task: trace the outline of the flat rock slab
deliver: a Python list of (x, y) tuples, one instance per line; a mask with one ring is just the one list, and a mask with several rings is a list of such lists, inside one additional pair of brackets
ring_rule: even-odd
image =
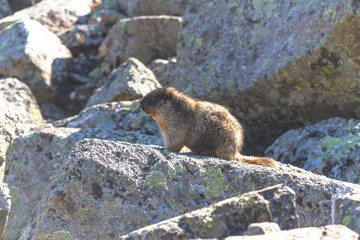
[(316, 228), (313, 227), (296, 229), (286, 231), (271, 233), (265, 235), (251, 236), (247, 236), (231, 237), (225, 239), (227, 240), (276, 240), (306, 240), (310, 239), (315, 240), (336, 240), (340, 239), (345, 240), (357, 240), (360, 236), (346, 227), (341, 225), (327, 225), (327, 226)]
[(184, 14), (182, 27), (179, 33), (179, 42), (177, 50), (177, 65), (175, 85), (194, 96), (214, 101), (230, 107), (244, 126), (247, 144), (243, 151), (248, 154), (261, 153), (279, 136), (284, 132), (332, 117), (360, 118), (359, 77), (360, 62), (358, 60), (360, 53), (358, 45), (360, 34), (358, 28), (360, 24), (359, 3), (352, 1), (314, 1), (302, 0), (288, 1), (258, 0), (243, 1), (212, 0), (208, 1), (190, 1)]
[(190, 211), (204, 207), (216, 202), (251, 191), (278, 184), (285, 184), (296, 192), (297, 213), (300, 219), (301, 226), (317, 226), (325, 225), (330, 222), (331, 198), (332, 194), (338, 188), (359, 192), (360, 186), (344, 182), (329, 179), (300, 169), (283, 166), (275, 169), (233, 161), (227, 161), (216, 158), (197, 157), (189, 155), (176, 154), (149, 146), (93, 139), (84, 139), (74, 146), (70, 153), (64, 160), (66, 164), (57, 174), (53, 176), (46, 192), (34, 210), (33, 215), (21, 238), (49, 238), (60, 232), (74, 238), (86, 238), (97, 239), (116, 238), (139, 228), (165, 220)]
[(216, 203), (208, 207), (197, 210), (191, 212), (135, 231), (127, 235), (120, 237), (120, 239), (125, 240), (155, 239), (159, 240), (180, 239), (188, 239), (207, 238), (222, 239), (229, 236), (238, 235), (243, 235), (251, 223), (267, 221), (273, 221), (280, 224), (273, 223), (280, 232), (279, 224), (284, 229), (290, 229), (299, 227), (298, 217), (295, 212), (295, 194), (293, 190), (283, 185), (279, 185), (258, 191), (245, 194), (239, 197), (234, 197)]
[(160, 58), (168, 58), (176, 55), (176, 50), (177, 38), (181, 23), (181, 18), (173, 16), (142, 16), (132, 18), (122, 19), (114, 25), (106, 39), (104, 40), (99, 49), (99, 56), (104, 58), (104, 61), (114, 68), (118, 67), (118, 65), (126, 61), (130, 57), (134, 57), (138, 59), (145, 65), (149, 64), (152, 60)]
[(38, 22), (30, 19), (26, 19), (13, 25), (6, 29), (0, 32), (0, 74), (4, 76), (15, 77), (24, 82), (29, 86), (40, 104), (44, 102), (53, 100), (55, 94), (51, 87), (51, 83), (52, 65), (55, 59), (60, 58), (67, 58), (71, 57), (70, 51), (63, 45), (58, 37)]
[(126, 62), (122, 64), (116, 69), (112, 71), (110, 75), (106, 81), (91, 97), (85, 106), (88, 107), (98, 104), (109, 102), (113, 102), (129, 100), (136, 100), (141, 98), (151, 91), (161, 87), (160, 83), (156, 79), (152, 71), (145, 66), (145, 65), (135, 58), (129, 58)]
[(4, 30), (6, 28), (10, 25), (16, 22), (21, 21), (25, 18), (30, 18), (35, 20), (39, 22), (50, 30), (54, 33), (58, 34), (62, 32), (72, 26), (83, 17), (91, 13), (93, 8), (94, 8), (101, 2), (98, 0), (78, 0), (74, 1), (64, 0), (43, 0), (37, 4), (20, 11), (18, 11), (14, 14), (0, 20), (0, 30)]
[(0, 78), (0, 116), (9, 113), (16, 113), (19, 122), (24, 123), (28, 123), (39, 124), (43, 122), (42, 114), (41, 114), (39, 106), (29, 87), (24, 83), (14, 78)]

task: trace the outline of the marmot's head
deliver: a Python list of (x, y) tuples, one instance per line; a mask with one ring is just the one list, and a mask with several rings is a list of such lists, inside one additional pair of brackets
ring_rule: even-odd
[(169, 87), (165, 88), (159, 88), (154, 90), (149, 93), (140, 101), (139, 106), (141, 110), (153, 116), (156, 115), (157, 110), (168, 100), (172, 97), (172, 92), (176, 89)]

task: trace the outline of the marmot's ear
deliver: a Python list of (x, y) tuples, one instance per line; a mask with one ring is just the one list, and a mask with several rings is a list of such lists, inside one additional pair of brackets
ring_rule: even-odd
[(171, 88), (167, 88), (164, 94), (164, 101), (171, 100), (173, 97), (173, 90)]

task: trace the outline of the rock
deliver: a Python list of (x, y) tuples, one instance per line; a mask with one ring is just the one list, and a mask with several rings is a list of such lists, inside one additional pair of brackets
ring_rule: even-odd
[(13, 201), (13, 207), (10, 214), (7, 228), (5, 234), (5, 239), (18, 239), (21, 231), (26, 225), (30, 218), (31, 212), (41, 198), (45, 193), (51, 177), (64, 165), (63, 158), (76, 142), (84, 138), (90, 138), (107, 139), (117, 141), (139, 142), (149, 144), (156, 141), (153, 137), (139, 133), (126, 131), (119, 129), (117, 131), (113, 130), (95, 129), (86, 128), (82, 129), (74, 128), (55, 128), (50, 125), (39, 126), (37, 127), (26, 125), (18, 129), (18, 135), (14, 140), (6, 155), (6, 170), (5, 181), (9, 184)]
[(27, 85), (14, 78), (0, 78), (0, 115), (4, 115), (10, 113), (16, 113), (18, 118), (18, 122), (24, 123), (28, 123), (39, 124), (43, 122), (42, 113), (41, 115), (40, 109), (36, 100), (31, 91)]
[(68, 113), (58, 107), (54, 104), (50, 103), (45, 103), (40, 107), (41, 111), (42, 114), (45, 120), (45, 121), (50, 122), (57, 120), (63, 119), (70, 116)]
[(97, 128), (111, 130), (123, 130), (127, 132), (138, 132), (147, 135), (152, 136), (157, 140), (151, 143), (157, 145), (162, 145), (162, 138), (157, 123), (152, 119), (150, 115), (146, 114), (139, 109), (139, 101), (124, 101), (122, 102), (116, 102), (96, 105), (85, 109), (76, 115), (65, 119), (54, 122), (53, 125), (57, 127), (93, 128)]
[(176, 60), (177, 59), (173, 58), (169, 60), (159, 59), (157, 59), (152, 62), (149, 67), (153, 72), (156, 77), (156, 78), (160, 83), (163, 86), (173, 86), (175, 81), (176, 75), (175, 77), (174, 73), (176, 70)]
[(41, 1), (42, 0), (10, 0), (9, 3), (14, 12), (18, 11), (31, 6)]
[(1, 183), (0, 186), (0, 236), (2, 235), (6, 226), (11, 207), (11, 198), (9, 194), (9, 190), (7, 184), (3, 183)]
[[(143, 0), (136, 0), (132, 1), (124, 0), (117, 0), (117, 4), (120, 10), (130, 17), (136, 16), (151, 15), (167, 15), (182, 16), (184, 13), (186, 5), (189, 0), (155, 0), (151, 1)], [(109, 0), (110, 2), (113, 0)]]
[[(245, 194), (240, 197), (235, 197), (221, 201), (210, 206), (173, 218), (164, 221), (135, 231), (119, 238), (123, 240), (152, 239), (164, 240), (173, 239), (193, 239), (202, 238), (207, 239), (211, 238), (218, 239), (222, 239), (228, 236), (237, 235), (242, 235), (251, 223), (262, 221), (276, 221), (285, 229), (299, 228), (298, 218), (295, 212), (295, 194), (289, 187), (278, 185), (258, 191)], [(279, 225), (273, 223), (278, 229), (280, 231)]]
[(151, 70), (150, 70), (138, 60), (134, 58), (129, 58), (129, 60), (121, 65), (117, 69), (113, 70), (103, 86), (98, 89), (91, 97), (85, 106), (88, 107), (101, 103), (140, 99), (153, 90), (161, 87)]
[[(15, 77), (29, 85), (39, 104), (44, 102), (53, 100), (55, 94), (51, 87), (51, 65), (56, 58), (67, 58), (71, 57), (71, 53), (69, 51), (61, 42), (56, 35), (51, 32), (39, 23), (30, 19), (17, 23), (0, 32), (0, 42), (2, 43), (0, 46), (0, 74), (4, 76)], [(41, 40), (46, 39), (46, 41)]]
[[(84, 16), (89, 15), (92, 11), (101, 1), (99, 0), (78, 0), (74, 1), (62, 0), (44, 0), (39, 3), (16, 13), (0, 20), (0, 31), (5, 29), (9, 26), (19, 21), (23, 21), (24, 18), (30, 18), (35, 20), (39, 22), (46, 27), (55, 34), (59, 34), (67, 29), (71, 27), (81, 20)], [(12, 2), (13, 0), (9, 1)]]
[(134, 57), (138, 59), (147, 66), (152, 60), (159, 58), (167, 58), (175, 56), (176, 54), (177, 35), (181, 24), (181, 18), (172, 16), (142, 16), (144, 17), (139, 17), (124, 19), (121, 20), (113, 26), (110, 32), (101, 45), (99, 49), (99, 56), (103, 58), (106, 63), (110, 64), (112, 68), (116, 68), (120, 64), (126, 61), (130, 57)]
[(75, 114), (79, 113), (85, 107), (86, 103), (93, 93), (97, 85), (97, 80), (98, 76), (90, 76), (92, 72), (96, 67), (98, 63), (97, 56), (81, 54), (75, 57), (64, 59), (56, 59), (53, 64), (52, 68), (53, 70), (52, 83), (52, 87), (56, 93), (56, 102), (59, 107), (70, 113)]
[(165, 220), (180, 214), (204, 207), (227, 198), (282, 183), (293, 189), (296, 194), (297, 213), (300, 219), (301, 226), (318, 226), (328, 224), (330, 220), (331, 194), (338, 188), (349, 189), (355, 192), (360, 192), (360, 186), (358, 185), (334, 180), (292, 167), (280, 166), (278, 170), (234, 161), (228, 161), (215, 158), (199, 157), (183, 154), (175, 154), (162, 149), (144, 145), (136, 145), (123, 142), (108, 141), (93, 139), (84, 139), (75, 145), (67, 157), (62, 161), (67, 163), (57, 174), (53, 176), (47, 190), (33, 212), (33, 216), (22, 235), (22, 239), (46, 238), (60, 231), (73, 238), (86, 239), (98, 239), (117, 238), (136, 229)]
[(0, 19), (12, 14), (12, 11), (7, 0), (0, 0)]
[(0, 114), (0, 182), (3, 182), (4, 176), (6, 156), (8, 149), (13, 140), (15, 136), (16, 126), (19, 120), (18, 119), (17, 115), (14, 113), (11, 113), (7, 114)]
[(326, 226), (317, 228), (311, 227), (296, 229), (285, 231), (269, 233), (269, 234), (253, 236), (248, 236), (230, 237), (225, 240), (264, 240), (262, 239), (271, 240), (287, 239), (296, 240), (305, 240), (309, 239), (316, 240), (335, 240), (339, 239), (348, 240), (358, 240), (359, 235), (354, 232), (350, 230), (346, 227), (341, 225), (328, 225)]
[(68, 47), (74, 55), (78, 55), (81, 53), (93, 54), (97, 54), (98, 48), (103, 40), (104, 40), (110, 29), (109, 25), (102, 23), (94, 23), (90, 24), (78, 24), (64, 32), (64, 33), (59, 36), (64, 45)]
[(334, 221), (335, 224), (341, 224), (346, 226), (352, 230), (360, 234), (360, 195), (359, 193), (350, 193), (342, 195), (335, 200)]
[(314, 173), (321, 174), (331, 178), (356, 183), (360, 183), (360, 178), (359, 174), (360, 170), (360, 120), (352, 119), (332, 118), (318, 123), (294, 130), (290, 130), (281, 136), (270, 146), (266, 150), (266, 154), (284, 163), (288, 163), (310, 171)]
[(360, 63), (356, 60), (360, 55), (357, 46), (360, 35), (358, 28), (360, 23), (358, 3), (350, 2), (331, 2), (298, 0), (294, 1), (241, 1), (210, 0), (212, 1), (190, 1), (184, 14), (177, 52), (176, 86), (194, 96), (213, 101), (230, 107), (244, 126), (247, 141), (244, 154), (261, 154), (277, 137), (288, 130), (300, 127), (332, 117), (360, 118), (360, 100), (358, 96)]
[(253, 223), (249, 225), (248, 229), (245, 233), (245, 235), (261, 235), (270, 233), (275, 232), (280, 232), (281, 230), (278, 224), (274, 222), (263, 222), (261, 223)]

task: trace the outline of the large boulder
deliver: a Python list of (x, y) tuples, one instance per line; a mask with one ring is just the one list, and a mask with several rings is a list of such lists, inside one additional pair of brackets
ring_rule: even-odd
[(298, 217), (295, 212), (295, 194), (289, 187), (279, 185), (258, 191), (248, 193), (241, 196), (224, 200), (207, 207), (173, 218), (164, 221), (135, 231), (119, 238), (123, 240), (150, 239), (164, 240), (175, 239), (196, 239), (200, 238), (209, 239), (222, 239), (229, 236), (238, 235), (243, 235), (246, 231), (251, 223), (255, 223), (267, 221), (278, 222), (276, 225), (280, 231), (279, 225), (284, 229), (299, 228)]
[(160, 84), (165, 87), (169, 86), (173, 86), (175, 77), (174, 73), (176, 69), (176, 60), (177, 59), (173, 58), (168, 60), (162, 59), (157, 59), (155, 60), (148, 66), (153, 72)]
[[(39, 3), (23, 10), (19, 11), (12, 15), (7, 17), (0, 20), (0, 31), (15, 23), (21, 21), (25, 18), (30, 18), (35, 20), (39, 22), (50, 30), (54, 33), (58, 34), (79, 22), (82, 18), (91, 13), (94, 8), (102, 1), (98, 0), (78, 0), (74, 1), (64, 0), (44, 0)], [(11, 2), (20, 1), (18, 0), (11, 0)], [(40, 37), (42, 35), (39, 33)]]
[(359, 185), (333, 180), (298, 169), (284, 166), (275, 169), (233, 161), (227, 161), (216, 158), (202, 157), (180, 154), (175, 154), (157, 147), (120, 142), (91, 139), (84, 139), (75, 145), (67, 157), (63, 160), (66, 164), (57, 174), (53, 176), (45, 194), (34, 210), (33, 215), (21, 238), (50, 238), (59, 234), (74, 238), (85, 239), (113, 239), (137, 229), (208, 205), (230, 197), (277, 184), (284, 183), (295, 191), (296, 195), (297, 213), (300, 218), (301, 226), (317, 226), (324, 225), (330, 222), (331, 202), (331, 195), (338, 188), (360, 191)]
[(18, 134), (14, 139), (6, 153), (6, 172), (4, 181), (8, 183), (10, 188), (13, 203), (7, 227), (4, 235), (6, 239), (18, 239), (20, 235), (21, 230), (25, 227), (31, 216), (31, 212), (46, 191), (49, 180), (64, 164), (63, 158), (72, 147), (79, 141), (84, 138), (88, 138), (107, 139), (116, 141), (141, 142), (139, 143), (150, 144), (156, 141), (156, 137), (150, 136), (133, 131), (131, 132), (119, 129), (117, 130), (109, 130), (89, 128), (55, 128), (50, 125), (36, 127), (29, 125), (18, 126), (17, 130)]
[(284, 163), (288, 163), (315, 173), (324, 175), (331, 178), (356, 183), (360, 183), (360, 120), (352, 119), (332, 118), (318, 123), (294, 130), (290, 130), (281, 136), (270, 146), (266, 150), (266, 154)]
[(285, 1), (266, 0), (262, 1), (222, 0), (211, 0), (209, 1), (190, 1), (183, 17), (183, 22), (179, 37), (176, 85), (192, 95), (214, 101), (229, 106), (244, 125), (247, 142), (244, 150), (248, 153), (261, 152), (283, 133), (289, 130), (332, 117), (349, 117), (360, 118), (359, 77), (360, 62), (358, 60), (360, 53), (358, 46), (360, 17), (359, 4), (355, 1), (309, 1), (305, 0)]
[(30, 123), (39, 124), (43, 122), (42, 113), (41, 115), (40, 109), (36, 100), (28, 86), (20, 81), (14, 78), (0, 78), (0, 115), (4, 115), (8, 113), (16, 113), (19, 122), (24, 123)]
[(0, 114), (0, 182), (3, 182), (5, 169), (6, 155), (8, 151), (9, 147), (13, 141), (16, 135), (16, 128), (18, 120), (18, 116), (14, 113), (10, 113), (8, 114)]
[(29, 86), (40, 104), (44, 102), (53, 100), (55, 94), (51, 87), (52, 64), (55, 59), (60, 58), (67, 58), (71, 57), (70, 51), (64, 46), (56, 35), (36, 21), (29, 19), (25, 19), (0, 32), (0, 42), (2, 43), (0, 46), (0, 75), (12, 77), (15, 77), (24, 82)]
[(337, 224), (341, 224), (346, 226), (356, 232), (360, 234), (360, 194), (358, 193), (349, 193), (345, 194), (340, 194), (336, 199), (334, 205), (335, 203), (334, 212), (334, 223)]
[(99, 56), (104, 58), (105, 62), (109, 64), (114, 68), (118, 67), (118, 65), (126, 61), (130, 57), (134, 57), (138, 59), (147, 66), (152, 60), (159, 58), (167, 58), (175, 56), (176, 54), (177, 35), (181, 24), (181, 18), (173, 16), (142, 16), (131, 18), (123, 19), (114, 25), (106, 39), (104, 40), (99, 49)]
[(150, 70), (143, 64), (135, 58), (129, 58), (128, 61), (119, 66), (119, 68), (113, 70), (103, 86), (96, 90), (87, 103), (85, 107), (89, 107), (94, 105), (108, 102), (112, 102), (128, 100), (134, 100), (139, 99), (143, 97), (148, 93), (157, 88), (161, 87), (151, 70)]

